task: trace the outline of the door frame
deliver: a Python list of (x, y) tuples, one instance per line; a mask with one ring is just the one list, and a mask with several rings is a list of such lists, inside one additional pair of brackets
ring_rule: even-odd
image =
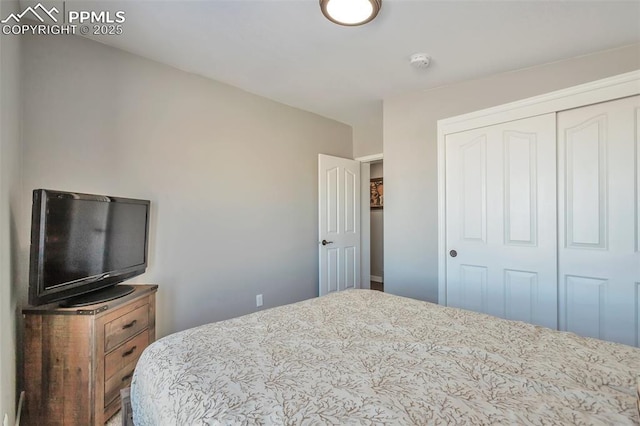
[(371, 279), (371, 261), (370, 210), (369, 206), (370, 198), (370, 191), (369, 187), (370, 179), (370, 165), (374, 162), (383, 161), (383, 153), (369, 155), (355, 158), (355, 160), (361, 163), (360, 171), (361, 181), (361, 235), (361, 271), (360, 276), (361, 280), (360, 284), (362, 289), (370, 289)]
[(446, 135), (476, 128), (488, 126), (538, 115), (557, 112), (592, 104), (640, 94), (640, 70), (638, 70), (580, 85), (473, 112), (444, 119), (437, 121), (438, 211), (438, 304), (447, 305), (446, 294), (446, 178), (445, 168), (446, 160)]

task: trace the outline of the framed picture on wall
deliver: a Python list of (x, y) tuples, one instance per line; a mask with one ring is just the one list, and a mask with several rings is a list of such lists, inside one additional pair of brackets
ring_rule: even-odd
[(384, 199), (383, 178), (371, 178), (370, 181), (370, 209), (382, 209), (384, 205)]

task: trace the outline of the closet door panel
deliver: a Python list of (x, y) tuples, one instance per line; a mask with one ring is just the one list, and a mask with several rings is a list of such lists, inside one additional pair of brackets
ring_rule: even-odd
[(640, 284), (640, 255), (638, 240), (639, 156), (640, 95), (565, 111), (558, 113), (559, 205), (559, 323), (560, 329), (575, 332), (582, 335), (638, 346), (638, 291)]
[(448, 135), (446, 141), (447, 273), (447, 305), (483, 312), (510, 319), (526, 321), (555, 328), (557, 324), (556, 247), (556, 167), (555, 114), (549, 114)]

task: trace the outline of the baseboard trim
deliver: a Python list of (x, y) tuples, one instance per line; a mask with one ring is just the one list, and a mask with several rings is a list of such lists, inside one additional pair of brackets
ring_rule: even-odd
[(371, 275), (370, 278), (371, 281), (376, 282), (383, 283), (383, 278), (378, 276)]

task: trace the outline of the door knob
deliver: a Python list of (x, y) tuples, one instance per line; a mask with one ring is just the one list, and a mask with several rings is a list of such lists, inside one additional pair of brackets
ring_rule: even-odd
[(449, 253), (451, 257), (456, 257), (457, 255), (457, 251), (455, 250), (451, 250)]
[(333, 244), (333, 241), (328, 241), (323, 239), (321, 243), (322, 243), (323, 246), (330, 244)]

